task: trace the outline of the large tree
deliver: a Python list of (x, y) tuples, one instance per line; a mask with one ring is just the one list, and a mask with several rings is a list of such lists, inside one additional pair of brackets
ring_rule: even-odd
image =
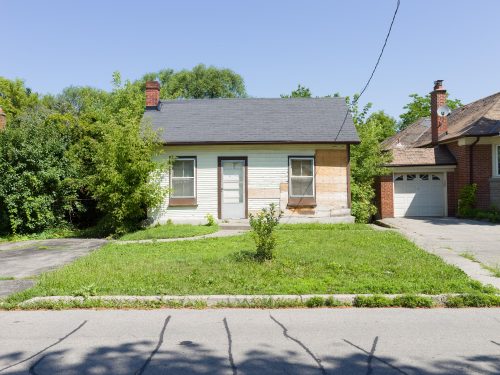
[[(402, 108), (406, 111), (400, 115), (399, 130), (402, 130), (413, 123), (417, 120), (423, 117), (429, 117), (431, 114), (431, 98), (429, 93), (425, 97), (415, 93), (408, 96), (413, 100)], [(452, 110), (461, 106), (462, 106), (462, 102), (458, 99), (447, 99), (446, 105)]]
[(191, 70), (187, 70), (175, 71), (171, 69), (163, 69), (156, 73), (149, 73), (143, 76), (139, 82), (142, 88), (146, 81), (153, 80), (157, 80), (161, 83), (160, 98), (165, 99), (188, 98), (200, 99), (207, 98), (231, 98), (246, 97), (246, 92), (243, 78), (240, 75), (229, 69), (219, 68), (212, 66), (207, 67), (200, 63)]

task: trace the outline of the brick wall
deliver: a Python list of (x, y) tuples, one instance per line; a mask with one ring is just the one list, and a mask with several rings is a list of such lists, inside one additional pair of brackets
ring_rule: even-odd
[(474, 145), (472, 149), (473, 154), (472, 177), (472, 181), (470, 172), (471, 168), (470, 163), (470, 146), (459, 146), (457, 142), (447, 145), (449, 149), (453, 154), (457, 161), (457, 167), (452, 178), (453, 182), (448, 181), (448, 199), (449, 215), (455, 215), (458, 204), (458, 196), (462, 187), (472, 182), (478, 185), (477, 196), (477, 208), (486, 209), (491, 206), (490, 197), (490, 180), (492, 173), (491, 145)]
[(378, 180), (376, 184), (376, 197), (378, 212), (378, 217), (384, 219), (382, 218), (387, 218), (394, 217), (394, 205), (393, 201), (394, 197), (393, 186), (393, 178), (392, 173), (391, 175), (381, 176)]

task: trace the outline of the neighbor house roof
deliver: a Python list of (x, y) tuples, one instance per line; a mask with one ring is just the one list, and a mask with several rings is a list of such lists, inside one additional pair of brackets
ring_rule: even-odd
[[(484, 98), (458, 108), (452, 111), (447, 120), (448, 124), (448, 131), (439, 137), (439, 142), (444, 142), (463, 137), (492, 136), (496, 136), (500, 135), (500, 92)], [(391, 149), (395, 147), (399, 147), (408, 148), (429, 146), (432, 142), (430, 122), (430, 118), (423, 118), (418, 120), (382, 143), (383, 149)]]
[(421, 166), (452, 165), (456, 165), (456, 160), (445, 145), (432, 148), (395, 148), (391, 150), (393, 158), (391, 162), (385, 165), (394, 167), (399, 166)]
[(144, 115), (145, 121), (151, 121), (153, 129), (158, 130), (162, 141), (167, 144), (234, 144), (257, 143), (358, 143), (359, 139), (344, 98), (310, 98), (256, 99), (188, 99), (161, 101), (157, 109), (147, 109)]

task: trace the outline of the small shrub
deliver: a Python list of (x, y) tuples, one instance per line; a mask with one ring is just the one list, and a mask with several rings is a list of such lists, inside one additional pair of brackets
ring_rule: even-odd
[(448, 297), (445, 303), (446, 307), (452, 308), (473, 307), (500, 307), (500, 296), (495, 294), (463, 294), (465, 295), (453, 296)]
[(269, 260), (273, 258), (273, 251), (276, 245), (276, 240), (273, 232), (275, 228), (279, 223), (279, 221), (282, 216), (283, 212), (277, 209), (276, 205), (274, 204), (270, 204), (269, 208), (265, 208), (255, 215), (250, 214), (250, 224), (253, 230), (253, 234), (256, 245), (256, 251), (255, 258), (259, 261)]
[(97, 295), (97, 288), (95, 284), (90, 284), (85, 286), (84, 286), (73, 293), (73, 296), (77, 297), (81, 297), (88, 298), (88, 297)]
[(325, 306), (326, 301), (325, 300), (323, 297), (318, 296), (314, 296), (310, 298), (305, 302), (305, 305), (310, 308), (318, 307), (322, 307)]
[(431, 308), (434, 304), (433, 300), (429, 297), (413, 295), (406, 295), (400, 296), (394, 298), (392, 302), (393, 306), (396, 306), (410, 308)]
[(387, 297), (378, 295), (373, 295), (375, 296), (356, 296), (353, 302), (353, 306), (358, 307), (367, 307), (371, 308), (380, 307), (389, 307), (393, 306), (393, 303), (391, 299)]
[(493, 207), (489, 208), (491, 209), (485, 210), (476, 210), (474, 217), (475, 219), (482, 220), (487, 220), (493, 223), (497, 223), (500, 222), (500, 212), (497, 208)]
[(347, 304), (340, 301), (331, 297), (325, 298), (324, 305), (328, 307), (333, 307), (346, 306)]
[(206, 216), (207, 224), (205, 225), (210, 226), (216, 226), (217, 224), (217, 223), (215, 219), (212, 214), (207, 214)]
[(166, 225), (173, 225), (173, 222), (171, 218), (169, 218), (166, 223)]
[(470, 184), (465, 186), (459, 191), (458, 210), (458, 216), (464, 218), (471, 218), (475, 217), (475, 210), (474, 208), (476, 201), (477, 184)]

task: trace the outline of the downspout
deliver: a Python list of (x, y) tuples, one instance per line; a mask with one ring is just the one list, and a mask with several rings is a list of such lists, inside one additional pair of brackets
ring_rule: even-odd
[(473, 160), (474, 162), (473, 153), (473, 147), (477, 144), (480, 139), (480, 137), (476, 137), (476, 139), (470, 146), (470, 148), (469, 153), (470, 151), (469, 158), (469, 184), (472, 184), (473, 182)]

